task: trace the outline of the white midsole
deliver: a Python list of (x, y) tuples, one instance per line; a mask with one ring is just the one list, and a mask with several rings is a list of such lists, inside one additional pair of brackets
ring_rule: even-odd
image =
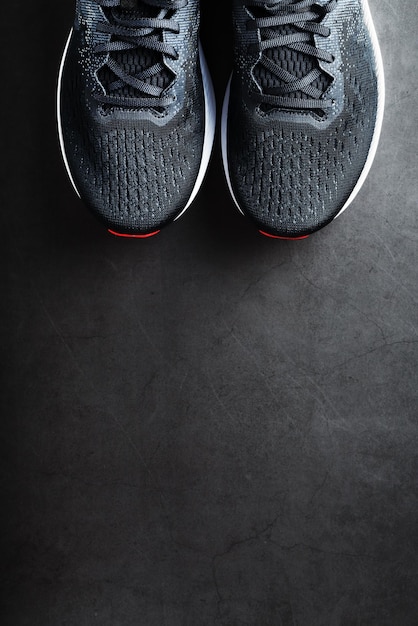
[[(366, 161), (360, 176), (348, 199), (343, 207), (334, 219), (343, 213), (347, 207), (351, 204), (359, 192), (365, 181), (369, 173), (376, 154), (382, 127), (383, 121), (385, 102), (385, 92), (384, 69), (382, 57), (376, 32), (367, 0), (362, 0), (363, 7), (366, 23), (370, 33), (377, 66), (378, 94), (378, 103), (375, 127), (371, 143)], [(223, 105), (221, 125), (221, 143), (223, 164), (228, 186), (233, 200), (239, 211), (244, 214), (238, 202), (234, 193), (229, 171), (227, 134), (230, 91), (232, 75), (228, 82)]]
[(222, 112), (221, 125), (221, 143), (222, 157), (225, 175), (230, 193), (233, 200), (240, 213), (244, 214), (235, 196), (229, 172), (228, 153), (228, 145), (227, 141), (228, 127), (228, 117), (230, 94), (232, 75), (228, 82), (224, 99)]
[(64, 66), (66, 57), (70, 43), (71, 38), (72, 34), (72, 28), (67, 40), (61, 61), (59, 71), (58, 77), (57, 94), (57, 100), (56, 104), (57, 110), (57, 122), (60, 146), (63, 159), (69, 178), (76, 193), (80, 198), (80, 194), (78, 190), (72, 175), (71, 172), (66, 154), (63, 136), (62, 126), (61, 109), (61, 97), (62, 79)]
[[(205, 105), (205, 128), (204, 141), (200, 166), (197, 178), (191, 195), (185, 207), (180, 214), (176, 216), (175, 220), (182, 216), (192, 203), (196, 196), (203, 182), (206, 171), (208, 167), (214, 141), (216, 120), (216, 103), (214, 91), (206, 60), (201, 46), (199, 43), (199, 55), (204, 89)], [(80, 198), (80, 195), (71, 172), (66, 154), (62, 128), (61, 105), (61, 94), (63, 70), (72, 34), (72, 29), (67, 40), (61, 61), (58, 77), (57, 94), (57, 123), (60, 146), (63, 159), (69, 178), (76, 193)]]
[(203, 149), (200, 167), (193, 191), (184, 209), (175, 219), (179, 219), (192, 203), (196, 196), (203, 182), (206, 171), (208, 167), (212, 151), (215, 136), (216, 118), (216, 103), (213, 85), (204, 54), (201, 45), (199, 44), (200, 65), (202, 73), (205, 101), (205, 129)]

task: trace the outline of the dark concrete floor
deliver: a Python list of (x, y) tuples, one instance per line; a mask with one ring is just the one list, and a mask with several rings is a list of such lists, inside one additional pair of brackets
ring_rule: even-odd
[[(74, 8), (69, 0), (58, 8), (53, 0), (31, 3), (19, 1), (2, 6), (3, 109), (1, 209), (2, 301), (1, 340), (3, 353), (1, 442), (2, 496), (2, 626), (185, 626), (414, 626), (418, 625), (417, 480), (418, 443), (417, 134), (418, 46), (416, 0), (371, 1), (386, 66), (387, 108), (380, 149), (368, 181), (350, 209), (332, 225), (304, 242), (278, 242), (263, 238), (234, 210), (223, 180), (218, 143), (211, 168), (199, 199), (185, 217), (155, 238), (142, 242), (112, 238), (74, 196), (64, 170), (56, 139), (54, 108), (56, 72)], [(225, 4), (222, 19), (209, 1), (203, 7), (203, 34), (220, 104), (229, 72), (229, 13)]]

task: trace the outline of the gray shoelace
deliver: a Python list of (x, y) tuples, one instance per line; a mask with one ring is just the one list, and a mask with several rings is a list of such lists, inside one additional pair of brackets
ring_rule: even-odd
[[(107, 43), (95, 45), (94, 51), (98, 54), (108, 54), (104, 68), (111, 79), (107, 80), (106, 93), (95, 93), (95, 97), (104, 105), (129, 108), (149, 108), (162, 109), (174, 101), (174, 97), (165, 93), (176, 77), (172, 74), (167, 82), (167, 69), (164, 63), (164, 57), (178, 59), (177, 49), (163, 41), (163, 31), (179, 33), (179, 25), (173, 18), (174, 11), (187, 5), (187, 0), (94, 0), (106, 11), (107, 21), (100, 22), (97, 26), (97, 31), (111, 35)], [(128, 72), (122, 65), (121, 60), (124, 55), (131, 55), (136, 61)], [(158, 80), (165, 73), (165, 80)]]
[[(255, 45), (260, 55), (257, 69), (268, 73), (270, 80), (260, 85), (261, 92), (258, 96), (261, 103), (270, 108), (314, 110), (324, 110), (332, 106), (332, 101), (323, 97), (330, 83), (329, 77), (324, 77), (324, 71), (319, 67), (319, 62), (332, 63), (335, 59), (330, 53), (315, 46), (314, 36), (329, 37), (330, 29), (321, 23), (324, 17), (335, 9), (338, 0), (330, 0), (322, 6), (310, 0), (252, 0), (247, 5), (254, 18), (248, 25), (260, 32), (260, 41)], [(282, 59), (293, 58), (303, 59), (305, 70), (302, 76), (297, 74), (292, 63), (286, 64)]]

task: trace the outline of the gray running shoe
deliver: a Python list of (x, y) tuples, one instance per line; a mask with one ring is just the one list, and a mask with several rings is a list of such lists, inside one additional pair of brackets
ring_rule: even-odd
[(88, 206), (114, 234), (140, 237), (149, 236), (180, 216), (189, 206), (197, 194), (209, 162), (213, 142), (215, 123), (215, 103), (210, 79), (199, 43), (199, 0), (77, 0), (75, 22), (66, 46), (60, 70), (58, 90), (58, 122), (60, 141), (65, 163), (75, 190)]
[(384, 104), (384, 84), (382, 60), (367, 0), (233, 0), (233, 15), (235, 38), (235, 57), (233, 74), (225, 97), (222, 121), (222, 145), (224, 166), (231, 194), (240, 211), (251, 218), (263, 233), (277, 238), (302, 238), (322, 228), (348, 207), (359, 191), (370, 169), (376, 151), (382, 123)]

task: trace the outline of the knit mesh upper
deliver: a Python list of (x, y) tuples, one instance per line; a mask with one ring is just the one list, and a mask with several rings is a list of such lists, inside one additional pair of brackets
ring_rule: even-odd
[(169, 132), (165, 126), (163, 131), (149, 123), (140, 128), (111, 124), (93, 136), (84, 131), (71, 130), (68, 136), (69, 153), (73, 170), (78, 171), (78, 182), (81, 194), (93, 209), (100, 203), (100, 216), (116, 227), (147, 231), (174, 218), (184, 207), (185, 199), (190, 197), (197, 174), (200, 161), (195, 157), (201, 153), (202, 126), (197, 115), (182, 122), (176, 118), (171, 122)]

